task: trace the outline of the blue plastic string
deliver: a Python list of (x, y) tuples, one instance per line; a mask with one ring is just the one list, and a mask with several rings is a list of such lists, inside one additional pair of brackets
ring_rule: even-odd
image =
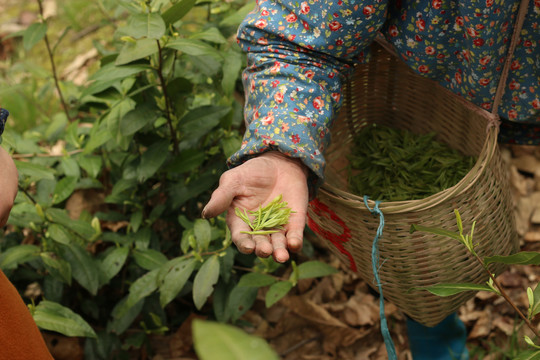
[(366, 207), (371, 213), (379, 216), (379, 225), (373, 241), (371, 257), (372, 263), (372, 269), (380, 296), (379, 300), (380, 304), (380, 320), (381, 332), (383, 337), (389, 360), (397, 360), (397, 356), (394, 344), (390, 334), (384, 309), (384, 299), (382, 285), (379, 275), (380, 254), (379, 253), (379, 241), (382, 236), (384, 227), (384, 216), (379, 207), (380, 201), (376, 201), (373, 209), (370, 208), (368, 204), (369, 196), (364, 196), (364, 202)]

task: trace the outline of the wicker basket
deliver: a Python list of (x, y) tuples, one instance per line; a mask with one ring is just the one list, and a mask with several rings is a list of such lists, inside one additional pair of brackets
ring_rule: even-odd
[[(374, 44), (370, 62), (358, 68), (345, 91), (345, 103), (332, 129), (333, 144), (326, 153), (327, 164), (326, 181), (308, 210), (310, 228), (323, 240), (329, 241), (334, 252), (369, 284), (374, 282), (371, 261), (372, 243), (379, 224), (379, 217), (371, 214), (364, 204), (363, 197), (354, 195), (347, 191), (347, 156), (351, 149), (355, 135), (367, 124), (375, 123), (407, 130), (419, 134), (435, 132), (437, 140), (443, 142), (467, 155), (474, 155), (479, 159), (469, 173), (455, 186), (421, 200), (382, 202), (380, 206), (385, 220), (383, 236), (379, 243), (381, 266), (379, 271), (385, 297), (414, 320), (428, 326), (433, 326), (458, 309), (465, 301), (474, 296), (474, 292), (467, 292), (448, 297), (439, 297), (418, 288), (443, 283), (473, 282), (481, 284), (488, 280), (487, 275), (479, 264), (467, 252), (466, 248), (455, 240), (436, 235), (418, 232), (411, 235), (409, 231), (411, 223), (457, 231), (454, 209), (459, 209), (467, 233), (476, 220), (474, 236), (479, 256), (506, 255), (519, 249), (507, 176), (497, 144), (498, 127), (493, 125), (493, 115), (470, 104), (431, 80), (415, 74), (402, 61), (379, 45)], [(505, 269), (503, 265), (494, 265), (491, 270), (497, 275)], [(370, 208), (375, 202), (369, 201)]]

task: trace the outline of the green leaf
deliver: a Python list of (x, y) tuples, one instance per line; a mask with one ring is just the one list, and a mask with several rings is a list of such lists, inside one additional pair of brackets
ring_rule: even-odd
[(119, 31), (136, 39), (139, 39), (144, 37), (154, 39), (160, 39), (165, 34), (166, 26), (162, 17), (157, 13), (148, 13), (144, 14), (138, 14), (130, 16), (128, 19), (127, 25), (119, 30)]
[(112, 138), (112, 133), (106, 128), (93, 127), (91, 135), (89, 139), (85, 146), (83, 154), (88, 154), (108, 141)]
[(228, 158), (240, 149), (242, 141), (242, 139), (238, 136), (232, 136), (234, 137), (230, 137), (223, 139), (221, 144), (223, 149), (223, 154), (224, 154), (226, 158)]
[(141, 277), (131, 284), (129, 291), (129, 295), (127, 301), (127, 306), (132, 307), (142, 299), (148, 296), (158, 288), (157, 279), (159, 271), (159, 268), (151, 271), (147, 273)]
[(529, 351), (522, 352), (512, 359), (515, 360), (536, 360), (540, 359), (540, 351), (536, 351), (533, 350)]
[(524, 334), (524, 339), (525, 341), (528, 345), (537, 349), (540, 349), (540, 346), (534, 343), (532, 339), (529, 336), (525, 335)]
[(238, 26), (248, 14), (248, 13), (252, 11), (256, 5), (256, 1), (250, 0), (252, 1), (249, 1), (241, 8), (235, 13), (225, 18), (220, 22), (220, 26), (225, 26), (238, 27)]
[(71, 219), (65, 210), (56, 208), (48, 208), (45, 213), (48, 218), (53, 222), (62, 225), (72, 231), (76, 233), (86, 240), (90, 240), (96, 234), (95, 230), (90, 223), (81, 220), (77, 220)]
[(49, 168), (36, 164), (24, 161), (14, 160), (16, 166), (20, 176), (28, 177), (32, 180), (36, 181), (46, 179), (54, 180), (55, 171)]
[(184, 173), (193, 170), (202, 165), (206, 157), (206, 153), (196, 149), (188, 149), (179, 153), (167, 166), (165, 170), (168, 172), (179, 173)]
[(95, 81), (101, 81), (108, 80), (106, 81), (117, 80), (127, 78), (137, 74), (149, 68), (147, 66), (139, 65), (133, 65), (117, 66), (113, 63), (108, 63), (95, 72), (89, 79)]
[(79, 166), (84, 169), (91, 178), (97, 178), (103, 166), (103, 162), (101, 156), (88, 155), (82, 156), (78, 158)]
[(193, 139), (197, 140), (202, 136), (206, 134), (219, 124), (220, 119), (230, 111), (230, 107), (218, 106), (202, 106), (187, 113), (181, 120), (180, 130), (186, 133), (186, 135)]
[(108, 253), (105, 258), (101, 262), (101, 267), (104, 277), (102, 281), (102, 285), (107, 284), (121, 269), (124, 265), (129, 254), (129, 247), (117, 247)]
[(37, 325), (42, 329), (57, 332), (70, 337), (90, 337), (95, 338), (97, 337), (95, 332), (89, 324), (79, 315), (73, 312), (72, 310), (57, 303), (45, 300), (43, 300), (34, 308), (33, 318)]
[(150, 271), (159, 268), (164, 265), (167, 261), (167, 257), (160, 252), (152, 249), (145, 249), (141, 250), (137, 249), (133, 251), (133, 256), (137, 264), (144, 269)]
[(70, 177), (74, 177), (78, 179), (80, 178), (80, 168), (78, 163), (76, 159), (70, 157), (66, 157), (61, 160), (61, 167), (63, 171), (65, 176)]
[(197, 319), (193, 321), (193, 336), (194, 346), (198, 356), (202, 360), (275, 360), (279, 359), (277, 355), (263, 339), (252, 335), (247, 334), (238, 328), (230, 325), (204, 321)]
[(71, 236), (67, 230), (62, 226), (55, 224), (50, 224), (48, 228), (48, 234), (50, 238), (57, 242), (61, 244), (67, 245), (71, 243)]
[(252, 307), (256, 299), (258, 291), (258, 287), (243, 287), (236, 285), (231, 291), (229, 295), (227, 306), (227, 313), (229, 313), (232, 322), (236, 322), (243, 315)]
[(208, 220), (202, 219), (196, 219), (194, 225), (194, 235), (197, 241), (198, 246), (201, 251), (205, 251), (207, 250), (211, 240), (211, 235), (212, 229)]
[(430, 233), (446, 237), (452, 238), (461, 242), (461, 238), (460, 238), (459, 234), (443, 229), (437, 228), (427, 227), (415, 224), (412, 224), (409, 232), (412, 234), (416, 231), (418, 231)]
[(115, 65), (123, 65), (146, 57), (154, 54), (158, 52), (157, 41), (153, 39), (146, 38), (135, 41), (135, 43), (131, 42), (127, 42), (123, 47), (120, 52), (115, 62)]
[(0, 254), (0, 269), (4, 270), (17, 268), (18, 265), (34, 259), (39, 256), (39, 247), (34, 245), (17, 245)]
[(43, 22), (39, 22), (41, 23), (36, 23), (32, 24), (24, 31), (23, 40), (23, 46), (26, 51), (29, 51), (33, 47), (40, 41), (45, 37), (47, 30), (47, 24)]
[(242, 55), (238, 52), (233, 50), (229, 50), (225, 55), (223, 67), (223, 71), (222, 88), (226, 94), (230, 94), (234, 91), (235, 85), (240, 73), (242, 65)]
[(484, 261), (486, 265), (493, 263), (501, 263), (511, 265), (540, 265), (540, 252), (520, 252), (515, 254), (506, 256), (502, 256), (498, 255), (484, 258)]
[(137, 169), (137, 178), (139, 182), (144, 182), (155, 174), (167, 159), (169, 152), (169, 141), (161, 141), (153, 144), (146, 150), (141, 157), (141, 162)]
[(95, 296), (100, 285), (99, 278), (99, 273), (100, 267), (96, 260), (83, 248), (76, 244), (61, 245), (61, 252), (64, 259), (68, 261), (71, 266), (73, 278), (83, 287)]
[[(211, 27), (209, 28), (199, 32), (197, 32), (190, 36), (190, 39), (203, 40), (211, 42), (218, 44), (224, 44), (228, 41), (226, 39), (219, 30), (219, 29), (215, 27)], [(241, 58), (238, 58), (238, 59), (241, 65)], [(241, 53), (237, 52), (235, 53), (239, 54)]]
[(63, 281), (69, 285), (71, 285), (72, 273), (70, 264), (66, 261), (60, 258), (56, 257), (56, 254), (52, 253), (42, 252), (40, 255), (43, 262), (48, 271), (55, 277)]
[(535, 316), (540, 313), (540, 284), (537, 284), (536, 288), (535, 289), (532, 293), (532, 303), (530, 303), (530, 317), (531, 319)]
[(160, 301), (161, 306), (164, 307), (176, 297), (184, 287), (196, 266), (197, 262), (194, 258), (185, 259), (181, 258), (176, 258), (163, 265), (160, 275), (161, 280), (159, 285)]
[(134, 233), (138, 232), (143, 220), (143, 213), (142, 211), (138, 211), (134, 213), (133, 213), (130, 218), (130, 226)]
[(158, 118), (159, 114), (153, 106), (146, 103), (141, 103), (136, 106), (136, 108), (130, 111), (124, 116), (120, 119), (120, 133), (124, 136), (128, 136), (134, 134), (145, 126), (154, 122)]
[(290, 281), (280, 281), (270, 286), (266, 295), (265, 302), (267, 309), (273, 305), (278, 301), (284, 297), (292, 289), (293, 285)]
[(117, 333), (115, 334), (119, 335), (123, 334), (130, 326), (140, 313), (142, 309), (144, 304), (144, 300), (141, 300), (134, 305), (130, 307), (127, 306), (127, 301), (128, 297), (126, 296), (116, 304), (114, 308), (111, 313), (112, 320), (108, 322), (107, 327), (107, 331)]
[(58, 204), (62, 202), (68, 198), (72, 194), (76, 187), (78, 180), (76, 177), (67, 176), (60, 180), (56, 185), (54, 192), (53, 200), (53, 204)]
[(310, 261), (302, 263), (298, 266), (299, 278), (300, 279), (310, 278), (321, 277), (337, 273), (337, 269), (325, 263), (318, 261)]
[(176, 22), (182, 18), (192, 9), (195, 4), (196, 0), (181, 0), (172, 6), (162, 14), (163, 19), (166, 25), (172, 24)]
[(218, 60), (222, 60), (222, 56), (220, 52), (213, 47), (202, 41), (193, 39), (178, 38), (174, 40), (167, 43), (166, 46), (167, 48), (171, 48), (182, 52), (189, 55), (196, 56), (209, 56), (213, 58)]
[(260, 273), (249, 273), (242, 276), (237, 286), (242, 287), (263, 287), (268, 286), (274, 284), (277, 280), (273, 277), (269, 275)]
[(210, 295), (212, 294), (214, 286), (218, 280), (219, 276), (220, 264), (216, 254), (205, 261), (197, 273), (194, 280), (193, 289), (193, 297), (194, 303), (197, 309), (200, 310), (207, 300)]
[(482, 284), (462, 283), (448, 283), (444, 284), (439, 284), (432, 286), (424, 288), (416, 288), (426, 290), (438, 296), (444, 297), (454, 295), (462, 292), (469, 291), (484, 291), (495, 292), (487, 285)]

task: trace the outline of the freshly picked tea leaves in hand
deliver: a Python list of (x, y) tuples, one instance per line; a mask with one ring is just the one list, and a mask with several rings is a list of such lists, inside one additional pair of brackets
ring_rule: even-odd
[(236, 215), (249, 225), (252, 231), (243, 231), (240, 233), (255, 234), (269, 234), (278, 232), (284, 228), (282, 227), (288, 223), (290, 215), (293, 211), (288, 206), (287, 202), (282, 201), (282, 195), (279, 195), (264, 207), (259, 206), (258, 210), (250, 211), (245, 209), (241, 210), (239, 208), (235, 208)]
[(355, 139), (352, 152), (349, 156), (350, 169), (349, 174), (349, 181), (350, 191), (358, 195), (367, 195), (374, 200), (395, 201), (421, 199), (453, 186), (459, 182), (470, 170), (476, 162), (476, 157), (466, 156), (444, 144), (435, 140), (435, 134), (417, 135), (410, 132), (379, 125), (371, 124), (360, 131)]

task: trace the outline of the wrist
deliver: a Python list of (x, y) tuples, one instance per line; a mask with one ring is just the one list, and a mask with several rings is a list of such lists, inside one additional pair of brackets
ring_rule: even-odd
[(296, 169), (303, 174), (307, 180), (309, 173), (309, 169), (304, 163), (301, 159), (292, 157), (279, 151), (273, 150), (272, 151), (268, 151), (260, 155), (262, 157), (283, 162), (288, 165), (292, 166), (292, 168)]

